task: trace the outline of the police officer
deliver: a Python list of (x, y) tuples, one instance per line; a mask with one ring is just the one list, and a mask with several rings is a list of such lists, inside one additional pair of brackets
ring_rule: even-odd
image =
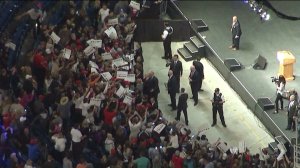
[(219, 88), (216, 88), (212, 99), (211, 101), (212, 103), (213, 119), (213, 124), (211, 125), (212, 127), (216, 125), (217, 119), (216, 120), (217, 112), (219, 113), (219, 116), (223, 126), (226, 127), (226, 126), (223, 113), (223, 103), (225, 102), (224, 97), (220, 92)]
[(162, 58), (164, 59), (168, 59), (169, 61), (172, 57), (171, 44), (171, 36), (173, 32), (173, 28), (171, 26), (170, 27), (168, 22), (166, 22), (164, 23), (164, 27), (165, 27), (162, 35), (161, 36), (163, 40), (164, 52), (164, 56)]

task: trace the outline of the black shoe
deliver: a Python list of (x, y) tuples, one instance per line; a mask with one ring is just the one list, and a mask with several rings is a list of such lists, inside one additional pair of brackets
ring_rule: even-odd
[(172, 111), (178, 110), (176, 108), (172, 108), (171, 112)]
[(226, 128), (228, 126), (225, 124), (221, 124), (224, 125), (222, 126)]
[(195, 106), (199, 103), (197, 102), (195, 102), (194, 105)]
[(210, 126), (213, 127), (217, 124), (214, 123)]
[(186, 123), (186, 126), (188, 126), (188, 123)]
[(198, 91), (201, 92), (205, 90), (201, 89)]
[(172, 106), (172, 104), (168, 104), (168, 106)]
[(167, 59), (167, 58), (163, 56), (164, 57), (160, 57), (163, 59)]
[(190, 97), (190, 99), (195, 99), (192, 97)]
[(287, 128), (284, 130), (291, 130), (291, 128)]

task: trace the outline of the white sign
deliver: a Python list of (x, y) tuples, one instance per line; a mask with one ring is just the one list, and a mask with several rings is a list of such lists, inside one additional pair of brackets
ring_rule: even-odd
[(108, 24), (109, 26), (113, 26), (118, 24), (118, 18), (114, 18), (116, 19), (110, 19), (108, 20)]
[(136, 2), (132, 0), (129, 5), (129, 6), (133, 8), (133, 9), (140, 10), (140, 3)]
[(90, 103), (90, 105), (94, 105), (98, 107), (100, 107), (101, 103), (101, 99), (99, 98), (91, 98), (90, 101), (89, 105)]
[(135, 74), (128, 74), (126, 78), (123, 80), (131, 82), (135, 82)]
[(105, 72), (100, 75), (107, 81), (109, 81), (112, 77), (113, 76), (109, 73), (111, 72)]
[(229, 149), (229, 147), (224, 143), (226, 142), (221, 141), (220, 142), (217, 146), (223, 153), (226, 153)]
[(99, 67), (95, 62), (91, 61), (89, 61), (89, 65), (94, 68), (99, 69)]
[(123, 96), (125, 92), (125, 91), (124, 87), (120, 85), (119, 89), (117, 90), (116, 95), (121, 98), (122, 96), (123, 98)]
[(117, 39), (118, 38), (117, 33), (114, 27), (112, 26), (110, 27), (106, 30), (105, 31), (104, 33), (107, 34), (108, 37), (112, 39)]
[(50, 36), (50, 37), (53, 41), (56, 45), (60, 40), (60, 37), (54, 32), (52, 32)]
[(97, 69), (95, 67), (91, 67), (91, 73), (94, 73), (99, 74)]
[(167, 126), (165, 124), (161, 123), (162, 124), (158, 124), (153, 130), (159, 134), (163, 131), (162, 130)]
[(70, 59), (71, 54), (71, 50), (66, 48), (64, 48), (63, 51), (62, 57), (66, 59)]
[(128, 73), (128, 71), (117, 71), (117, 73), (116, 77), (119, 79), (125, 79), (127, 77)]
[(132, 104), (132, 97), (131, 97), (127, 95), (126, 95), (123, 101), (123, 103), (130, 105)]
[(105, 53), (104, 53), (101, 55), (103, 60), (105, 61), (108, 60), (112, 60), (113, 58), (111, 54), (112, 53), (107, 52)]
[(117, 58), (119, 59), (114, 59), (112, 63), (114, 64), (112, 65), (115, 65), (117, 67), (123, 66), (129, 63), (127, 63), (127, 62), (122, 59), (124, 58)]
[(87, 41), (88, 44), (93, 47), (97, 48), (101, 48), (102, 46), (102, 40), (99, 40), (91, 39)]
[(92, 54), (96, 51), (92, 46), (89, 46), (85, 48), (84, 51), (85, 55), (88, 56)]
[(15, 51), (16, 45), (15, 44), (11, 42), (7, 42), (5, 45), (5, 47), (7, 47), (13, 50), (14, 51)]

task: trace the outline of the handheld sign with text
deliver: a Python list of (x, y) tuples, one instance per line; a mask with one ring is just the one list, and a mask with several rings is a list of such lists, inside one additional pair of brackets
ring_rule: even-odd
[(66, 48), (64, 48), (63, 51), (62, 57), (66, 59), (70, 59), (71, 54), (71, 50)]
[(109, 81), (112, 77), (113, 76), (109, 73), (111, 72), (103, 72), (105, 73), (101, 73), (101, 76), (107, 81)]
[(114, 18), (116, 19), (110, 19), (108, 20), (108, 24), (109, 26), (113, 26), (118, 24), (118, 18)]
[(117, 71), (117, 73), (116, 77), (119, 79), (125, 79), (127, 77), (128, 73), (128, 71)]
[(112, 60), (113, 58), (111, 54), (112, 53), (107, 52), (102, 54), (101, 53), (102, 58), (104, 61), (108, 60)]
[(131, 7), (136, 10), (140, 10), (140, 3), (136, 2), (132, 0), (129, 5)]
[(112, 26), (110, 27), (106, 30), (104, 31), (105, 35), (106, 33), (108, 37), (115, 40), (116, 39), (118, 38), (117, 33), (114, 27)]
[(119, 89), (117, 90), (115, 94), (120, 98), (124, 96), (125, 90), (125, 88), (124, 87), (120, 85)]
[(84, 49), (84, 53), (87, 57), (88, 56), (92, 54), (96, 51), (92, 46), (89, 46)]
[(126, 105), (131, 105), (132, 103), (132, 99), (133, 101), (132, 97), (131, 97), (127, 95), (126, 95), (123, 101), (123, 103), (128, 104)]
[(52, 32), (50, 36), (50, 37), (53, 41), (56, 45), (60, 40), (60, 37), (54, 32)]

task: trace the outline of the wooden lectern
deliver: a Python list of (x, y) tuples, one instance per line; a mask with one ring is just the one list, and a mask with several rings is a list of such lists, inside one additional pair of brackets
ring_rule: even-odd
[(280, 63), (279, 68), (279, 75), (283, 75), (287, 81), (292, 80), (294, 80), (295, 76), (293, 74), (293, 65), (296, 61), (295, 57), (291, 52), (287, 51), (278, 51), (277, 54), (277, 59), (279, 62)]

